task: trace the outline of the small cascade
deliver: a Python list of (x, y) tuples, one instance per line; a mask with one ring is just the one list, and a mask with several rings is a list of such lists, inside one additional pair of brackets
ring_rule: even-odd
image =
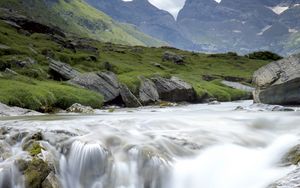
[(0, 162), (0, 187), (3, 188), (24, 188), (24, 179), (18, 169), (13, 162)]
[(104, 183), (107, 183), (108, 176), (110, 169), (109, 153), (106, 149), (102, 147), (100, 143), (84, 143), (80, 141), (75, 141), (72, 145), (69, 153), (66, 157), (62, 155), (60, 162), (61, 176), (61, 180), (64, 188), (103, 188), (109, 186)]

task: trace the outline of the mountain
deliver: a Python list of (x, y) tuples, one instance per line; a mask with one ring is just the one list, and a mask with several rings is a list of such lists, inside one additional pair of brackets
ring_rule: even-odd
[(129, 2), (125, 2), (121, 0), (113, 0), (109, 1), (103, 0), (85, 0), (92, 6), (106, 13), (119, 21), (136, 25), (142, 31), (161, 40), (166, 41), (170, 44), (176, 47), (191, 50), (210, 52), (215, 52), (236, 51), (240, 53), (249, 53), (250, 51), (265, 50), (273, 51), (284, 55), (292, 53), (300, 50), (299, 40), (300, 20), (300, 0), (223, 0), (219, 3), (213, 0), (186, 0), (185, 4), (175, 21), (171, 14), (152, 5), (146, 0), (134, 0)]
[(104, 13), (90, 6), (84, 0), (2, 0), (0, 3), (0, 7), (19, 12), (31, 19), (45, 24), (58, 27), (65, 31), (67, 31), (83, 37), (88, 37), (106, 42), (110, 42), (134, 45), (159, 46), (167, 44), (165, 43), (153, 38), (137, 30), (134, 26), (114, 21), (113, 19)]
[(121, 0), (86, 0), (87, 3), (111, 16), (113, 18), (121, 22), (133, 24), (139, 28), (143, 32), (154, 37), (167, 42), (173, 46), (180, 48), (187, 49), (194, 49), (195, 44), (182, 35), (180, 28), (173, 16), (169, 13), (163, 10), (161, 10), (151, 4), (146, 0), (136, 0), (128, 2), (125, 2)]

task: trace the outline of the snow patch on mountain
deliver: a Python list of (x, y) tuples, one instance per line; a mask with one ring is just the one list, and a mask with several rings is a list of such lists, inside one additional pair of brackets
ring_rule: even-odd
[(289, 6), (284, 6), (278, 5), (274, 7), (267, 7), (270, 9), (275, 13), (279, 15), (283, 13), (284, 12), (289, 9)]

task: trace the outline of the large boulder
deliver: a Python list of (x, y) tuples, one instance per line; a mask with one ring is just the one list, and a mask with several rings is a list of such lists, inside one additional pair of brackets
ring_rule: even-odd
[(126, 85), (122, 84), (120, 86), (120, 94), (124, 103), (125, 103), (126, 107), (138, 107), (142, 106), (142, 105), (139, 100), (135, 97)]
[(159, 101), (159, 95), (155, 84), (150, 79), (142, 78), (141, 77), (141, 82), (139, 90), (139, 98), (142, 104), (146, 105), (149, 104), (154, 103), (158, 101)]
[(100, 73), (88, 73), (80, 75), (70, 80), (70, 83), (81, 86), (81, 87), (94, 91), (103, 95), (104, 97), (104, 102), (109, 102), (117, 98), (120, 94), (120, 88), (118, 80), (115, 74), (111, 72), (104, 72)]
[(153, 78), (152, 79), (157, 89), (159, 96), (160, 99), (165, 101), (176, 102), (184, 102), (182, 101), (190, 102), (194, 102), (196, 99), (196, 94), (192, 86), (184, 81), (176, 77), (172, 77), (171, 79), (163, 78), (158, 76)]
[(79, 75), (79, 72), (78, 72), (69, 65), (65, 63), (59, 62), (61, 61), (56, 61), (52, 59), (49, 59), (49, 73), (53, 79), (58, 80), (69, 80), (73, 78), (74, 78)]
[(296, 54), (289, 57), (288, 58), (273, 62), (267, 65), (262, 67), (254, 73), (253, 78), (253, 82), (257, 89), (253, 92), (254, 97), (254, 101), (258, 103), (277, 104), (285, 105), (290, 104), (300, 104), (300, 54)]

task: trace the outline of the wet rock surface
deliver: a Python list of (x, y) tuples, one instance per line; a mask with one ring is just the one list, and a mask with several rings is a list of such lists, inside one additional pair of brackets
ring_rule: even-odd
[(35, 115), (42, 115), (41, 113), (31, 110), (21, 108), (17, 107), (10, 107), (2, 103), (0, 103), (0, 117), (3, 116), (21, 116), (28, 115), (26, 116)]
[(95, 112), (93, 108), (89, 106), (85, 106), (77, 103), (75, 103), (66, 110), (67, 112), (76, 113), (93, 113)]

